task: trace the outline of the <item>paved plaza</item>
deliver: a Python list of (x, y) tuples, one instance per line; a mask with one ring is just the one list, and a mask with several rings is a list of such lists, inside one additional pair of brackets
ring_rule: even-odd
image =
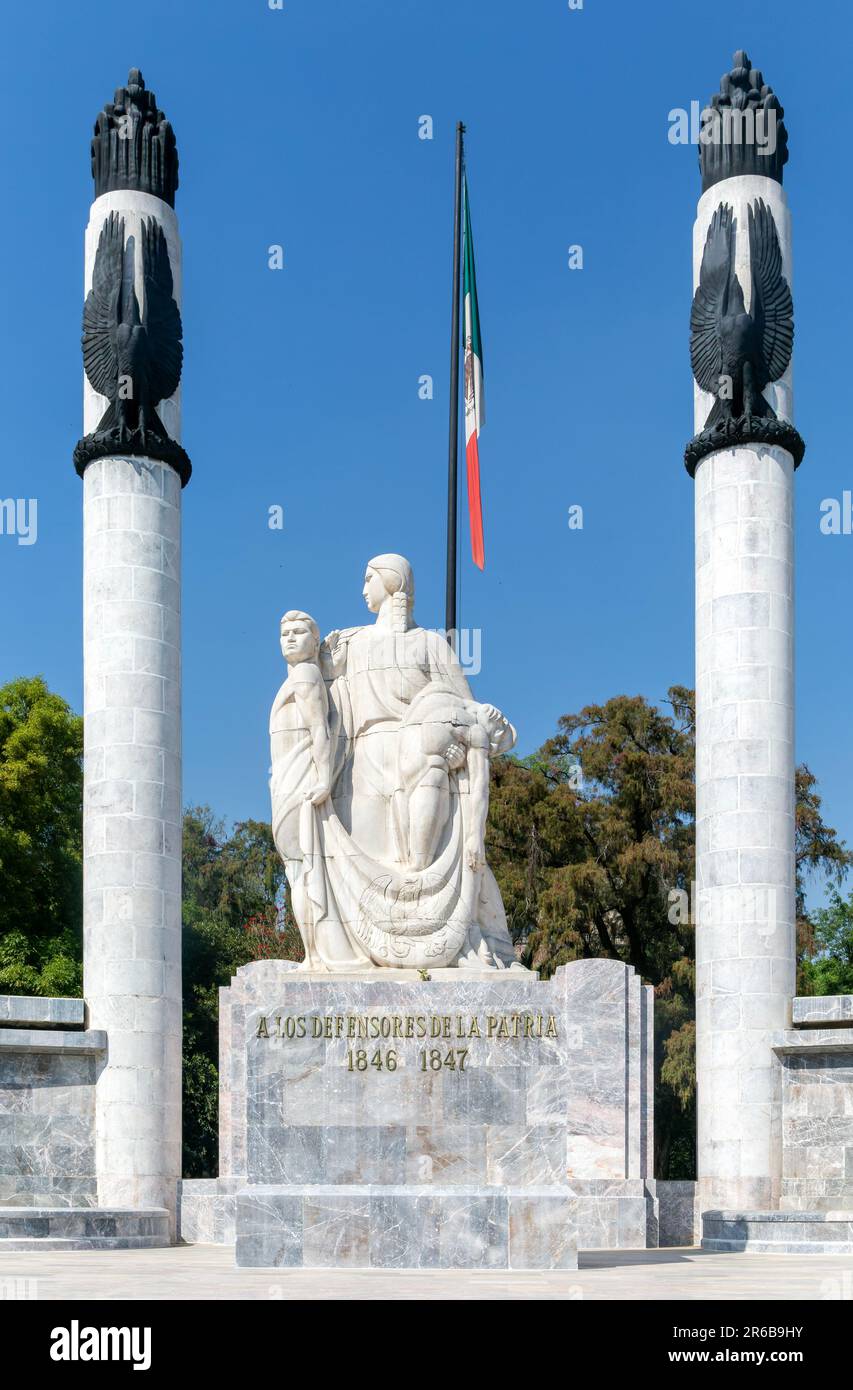
[(0, 1253), (0, 1296), (46, 1300), (305, 1300), (472, 1300), (533, 1299), (580, 1300), (853, 1300), (853, 1256), (786, 1256), (712, 1254), (689, 1248), (630, 1252), (589, 1252), (581, 1255), (578, 1272), (521, 1273), (472, 1271), (312, 1270), (236, 1269), (232, 1248), (199, 1245), (139, 1251)]

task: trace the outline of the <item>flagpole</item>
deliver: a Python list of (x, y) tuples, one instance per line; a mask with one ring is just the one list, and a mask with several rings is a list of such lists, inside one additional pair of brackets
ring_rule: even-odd
[(459, 121), (456, 130), (454, 228), (453, 232), (452, 321), (450, 380), (450, 403), (448, 481), (446, 595), (445, 629), (452, 646), (456, 650), (457, 618), (457, 522), (458, 500), (457, 463), (459, 422), (459, 339), (461, 202), (464, 124)]

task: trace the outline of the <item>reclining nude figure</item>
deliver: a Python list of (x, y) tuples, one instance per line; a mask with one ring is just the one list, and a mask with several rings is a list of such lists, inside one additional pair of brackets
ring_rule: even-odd
[(466, 768), (471, 805), (465, 847), (469, 867), (478, 873), (485, 865), (485, 831), (488, 812), (489, 758), (513, 747), (517, 733), (507, 719), (492, 706), (461, 700), (453, 691), (429, 690), (414, 701), (403, 723), (400, 754), (406, 820), (398, 819), (397, 832), (404, 861), (416, 870), (426, 868), (432, 861), (441, 831), (449, 816), (450, 773)]

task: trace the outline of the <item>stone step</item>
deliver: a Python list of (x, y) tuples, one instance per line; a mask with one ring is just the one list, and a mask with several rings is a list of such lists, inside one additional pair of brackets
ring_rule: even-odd
[(853, 1210), (817, 1211), (730, 1211), (712, 1210), (703, 1213), (702, 1249), (711, 1252), (739, 1252), (761, 1254), (783, 1253), (800, 1254), (833, 1254), (849, 1256), (853, 1253)]
[(170, 1245), (169, 1212), (164, 1208), (31, 1207), (0, 1207), (0, 1250), (68, 1249), (73, 1250), (93, 1249), (158, 1248)]

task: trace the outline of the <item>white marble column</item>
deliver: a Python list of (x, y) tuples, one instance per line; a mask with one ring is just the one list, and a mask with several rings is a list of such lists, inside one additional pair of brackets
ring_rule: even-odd
[[(696, 611), (697, 1054), (699, 1195), (702, 1209), (767, 1209), (778, 1205), (781, 1175), (781, 1077), (769, 1044), (773, 1032), (791, 1026), (791, 1001), (795, 992), (793, 458), (785, 448), (756, 443), (716, 451), (699, 462), (695, 475)], [(773, 179), (742, 175), (717, 182), (700, 199), (694, 237), (694, 286), (698, 279), (709, 219), (722, 201), (733, 208), (738, 228), (736, 268), (749, 310), (751, 282), (748, 267), (747, 205), (759, 196), (771, 207), (779, 236), (785, 276), (791, 284), (790, 221), (783, 187)], [(779, 417), (792, 420), (791, 367), (765, 394)], [(695, 429), (702, 430), (714, 399), (696, 387)]]
[[(172, 466), (146, 458), (114, 456), (89, 462), (84, 474), (84, 987), (90, 1027), (108, 1031), (108, 1054), (96, 1090), (96, 1158), (99, 1204), (168, 1207), (174, 1216), (181, 1163), (181, 482)], [(174, 211), (158, 197), (133, 191), (106, 193), (95, 201), (86, 238), (86, 292), (89, 288), (101, 224), (111, 209), (120, 211), (139, 248), (139, 218), (154, 215), (164, 227), (172, 263), (176, 300), (180, 295), (180, 245)], [(107, 404), (85, 381), (84, 432), (94, 432)], [(177, 395), (157, 412), (171, 435), (179, 438), (180, 415)], [(137, 292), (142, 303), (141, 268), (137, 257)]]

